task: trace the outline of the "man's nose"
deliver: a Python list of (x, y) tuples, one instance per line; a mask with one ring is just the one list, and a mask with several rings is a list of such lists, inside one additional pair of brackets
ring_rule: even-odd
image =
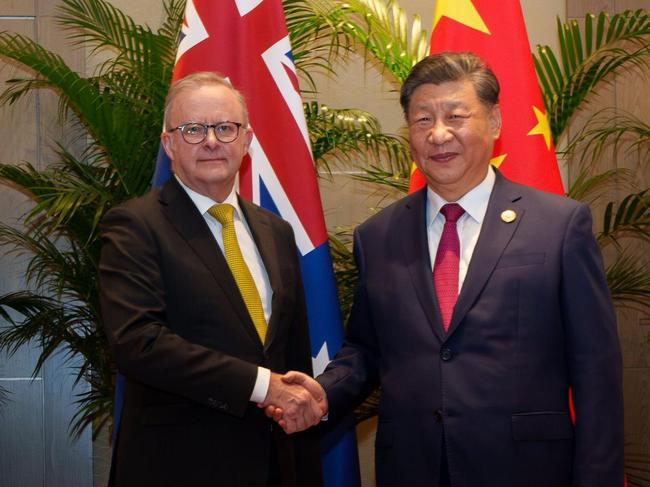
[(441, 145), (451, 140), (452, 136), (451, 130), (447, 124), (444, 121), (440, 120), (436, 121), (430, 129), (428, 135), (428, 140), (432, 143), (437, 145)]
[(216, 127), (212, 126), (211, 127), (207, 127), (207, 130), (206, 137), (203, 142), (205, 146), (214, 147), (220, 143), (216, 135)]

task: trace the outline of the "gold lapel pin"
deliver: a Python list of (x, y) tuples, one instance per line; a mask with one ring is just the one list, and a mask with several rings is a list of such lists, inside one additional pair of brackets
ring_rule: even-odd
[(512, 222), (516, 219), (517, 215), (515, 211), (510, 209), (506, 210), (504, 210), (500, 215), (503, 222), (507, 223), (511, 223)]

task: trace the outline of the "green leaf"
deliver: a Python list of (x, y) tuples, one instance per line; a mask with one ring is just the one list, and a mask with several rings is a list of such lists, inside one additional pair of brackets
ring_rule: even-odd
[(617, 306), (626, 308), (630, 308), (640, 310), (647, 315), (650, 310), (650, 269), (647, 262), (640, 262), (637, 256), (630, 252), (624, 251), (617, 258), (615, 262), (606, 268), (606, 275), (612, 298)]
[(650, 241), (650, 191), (646, 189), (638, 193), (627, 195), (620, 203), (610, 202), (607, 205), (603, 220), (603, 230), (596, 235), (602, 247), (610, 243), (617, 244), (623, 236), (628, 237), (639, 238), (646, 241)]
[[(555, 57), (548, 46), (538, 47), (538, 53), (535, 57), (535, 65), (540, 82), (549, 119), (554, 143), (556, 144), (566, 129), (571, 118), (596, 87), (608, 80), (611, 75), (630, 67), (647, 66), (650, 55), (650, 14), (647, 10), (626, 11), (613, 15), (610, 19), (603, 11), (599, 14), (595, 35), (592, 28), (593, 15), (589, 14), (585, 19), (584, 34), (575, 20), (563, 24), (558, 18), (558, 35), (560, 48), (561, 68), (553, 61)], [(622, 46), (634, 46), (630, 49), (623, 49)]]

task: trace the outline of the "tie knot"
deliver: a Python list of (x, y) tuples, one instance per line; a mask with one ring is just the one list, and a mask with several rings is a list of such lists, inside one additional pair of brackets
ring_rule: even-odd
[(233, 222), (234, 207), (229, 204), (216, 204), (208, 209), (208, 213), (218, 220), (222, 225), (225, 225)]
[(465, 211), (459, 204), (456, 203), (444, 204), (440, 210), (447, 222), (452, 223), (456, 223), (458, 219), (462, 216)]

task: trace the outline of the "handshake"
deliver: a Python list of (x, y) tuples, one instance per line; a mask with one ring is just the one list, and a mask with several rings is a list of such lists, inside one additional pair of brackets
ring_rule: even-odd
[(328, 407), (326, 395), (321, 385), (311, 377), (301, 372), (291, 371), (283, 375), (272, 372), (268, 391), (264, 402), (258, 403), (258, 407), (264, 408), (267, 416), (275, 420), (285, 432), (289, 434), (304, 430), (319, 423), (322, 417), (328, 413)]

